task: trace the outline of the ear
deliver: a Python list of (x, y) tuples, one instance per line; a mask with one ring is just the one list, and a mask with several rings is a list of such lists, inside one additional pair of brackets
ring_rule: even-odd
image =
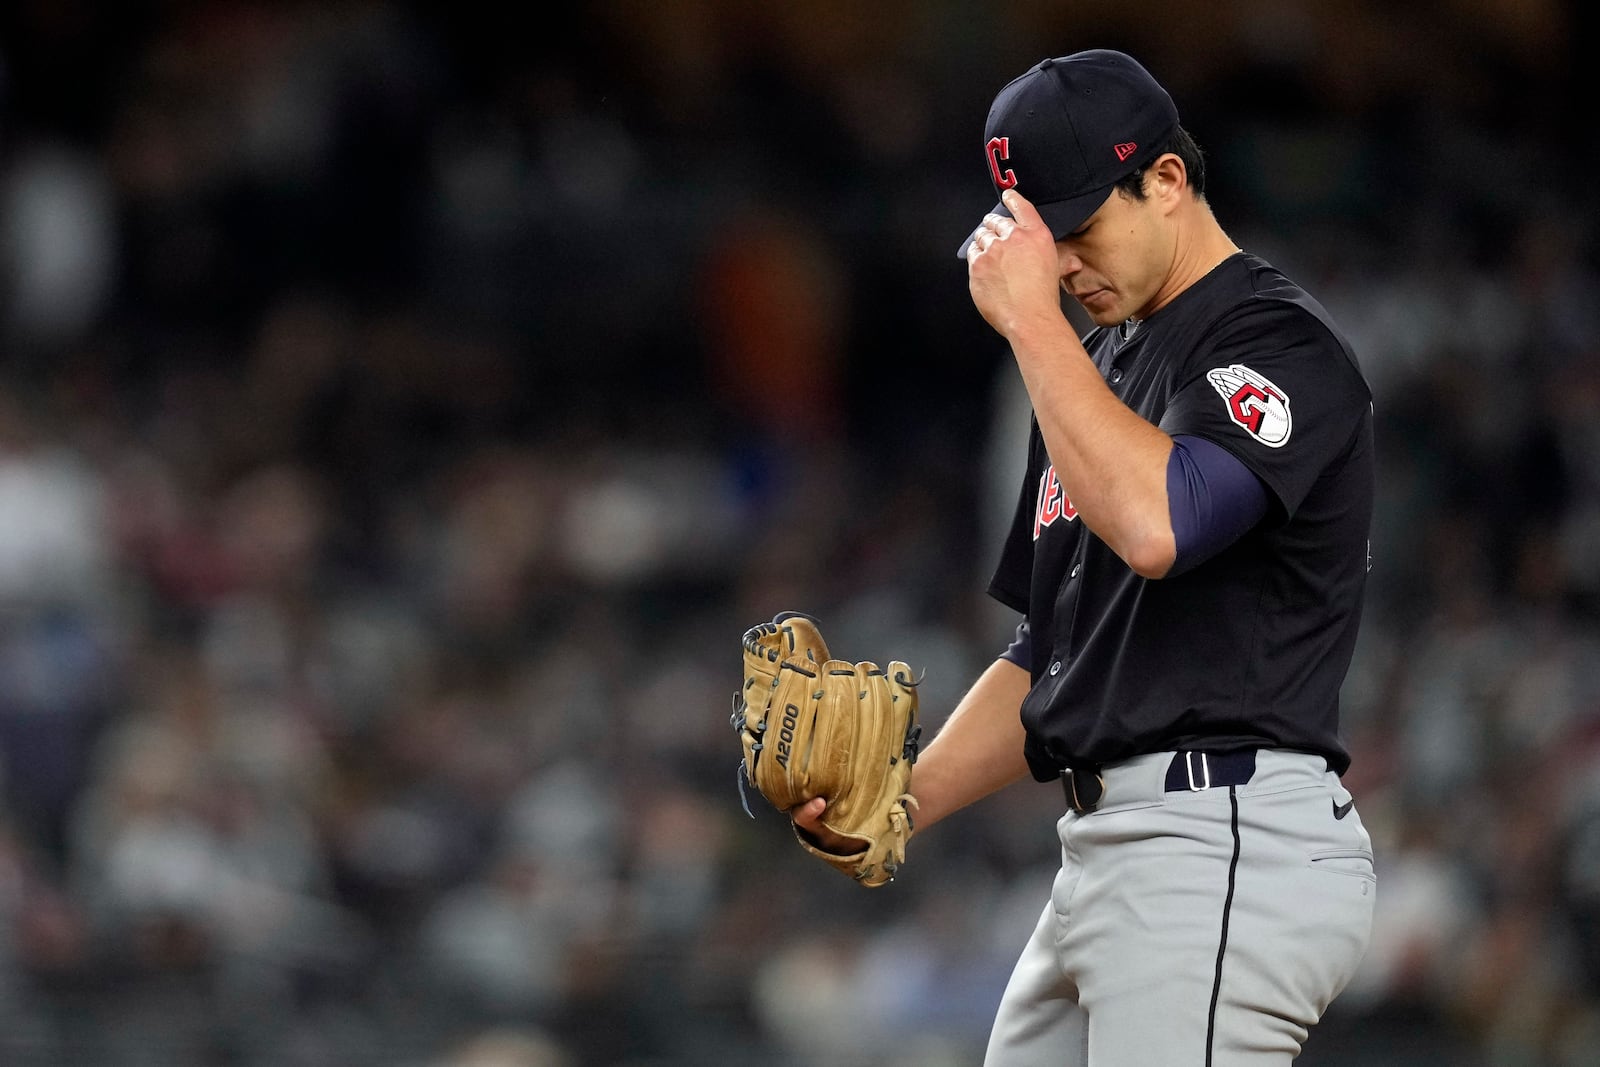
[(1146, 185), (1147, 195), (1161, 203), (1165, 210), (1177, 206), (1189, 186), (1186, 168), (1181, 158), (1173, 153), (1165, 153), (1154, 161), (1147, 170)]

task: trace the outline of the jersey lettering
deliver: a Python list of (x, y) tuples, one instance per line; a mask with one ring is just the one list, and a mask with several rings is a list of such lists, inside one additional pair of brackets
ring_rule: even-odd
[(1017, 180), (1013, 170), (1009, 169), (1001, 170), (1000, 161), (1009, 159), (1009, 137), (994, 137), (989, 140), (986, 146), (986, 152), (992, 179), (997, 188), (1003, 190), (1017, 186)]
[(1036, 512), (1033, 539), (1038, 539), (1044, 527), (1048, 526), (1058, 519), (1074, 520), (1078, 513), (1060, 484), (1052, 464), (1040, 477), (1036, 505)]
[(1288, 396), (1267, 378), (1241, 364), (1234, 364), (1224, 368), (1216, 368), (1208, 372), (1207, 379), (1226, 402), (1230, 419), (1262, 443), (1274, 448), (1281, 447), (1288, 440), (1292, 430), (1292, 420)]

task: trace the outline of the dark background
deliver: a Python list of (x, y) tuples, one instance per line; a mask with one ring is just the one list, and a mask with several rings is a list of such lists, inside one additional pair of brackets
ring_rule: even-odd
[(743, 628), (788, 608), (817, 613), (837, 653), (922, 666), (929, 733), (1009, 637), (1014, 619), (982, 595), (1018, 486), (1027, 410), (1010, 356), (973, 310), (953, 248), (992, 203), (979, 141), (993, 92), (1038, 59), (1093, 46), (1131, 50), (1168, 86), (1209, 159), (1211, 202), (1228, 233), (1317, 292), (1355, 342), (1376, 394), (1381, 486), (1368, 614), (1344, 698), (1352, 787), (1379, 850), (1378, 924), (1364, 969), (1310, 1041), (1303, 1064), (1596, 1064), (1600, 1022), (1600, 334), (1593, 126), (1583, 105), (1595, 42), (1593, 5), (1537, 0), (1093, 3), (597, 2), (533, 16), (472, 4), (35, 1), (0, 12), (0, 1064), (515, 1067), (977, 1063), (998, 994), (1055, 872), (1055, 789), (1023, 783), (927, 832), (894, 886), (865, 892), (800, 853), (774, 811), (740, 812), (727, 710)]

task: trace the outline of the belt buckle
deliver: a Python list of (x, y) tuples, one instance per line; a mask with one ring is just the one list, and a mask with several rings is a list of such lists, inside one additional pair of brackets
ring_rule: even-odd
[[(1188, 789), (1197, 792), (1206, 790), (1211, 787), (1211, 773), (1207, 753), (1190, 751), (1184, 751), (1185, 767), (1188, 779)], [(1200, 758), (1200, 765), (1202, 773), (1201, 783), (1197, 784), (1193, 759), (1197, 754)]]
[[(1072, 810), (1080, 814), (1086, 814), (1095, 811), (1104, 795), (1105, 789), (1104, 778), (1096, 771), (1090, 772), (1088, 768), (1079, 771), (1069, 767), (1062, 770), (1061, 775), (1067, 801)], [(1083, 787), (1080, 792), (1079, 781), (1083, 780)], [(1088, 777), (1092, 772), (1092, 784)]]

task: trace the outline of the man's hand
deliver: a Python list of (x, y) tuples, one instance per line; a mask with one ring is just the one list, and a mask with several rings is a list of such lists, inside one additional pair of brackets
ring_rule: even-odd
[(966, 251), (969, 273), (969, 289), (974, 303), (987, 322), (1003, 336), (1010, 337), (1019, 322), (1043, 315), (1061, 319), (1060, 260), (1053, 237), (1031, 203), (1014, 190), (1005, 190), (1001, 199), (1013, 217), (987, 214)]
[(863, 851), (868, 843), (859, 839), (845, 837), (835, 834), (820, 823), (826, 804), (825, 798), (817, 797), (792, 809), (790, 813), (795, 827), (813, 839), (817, 847), (824, 851), (840, 855), (853, 855)]

